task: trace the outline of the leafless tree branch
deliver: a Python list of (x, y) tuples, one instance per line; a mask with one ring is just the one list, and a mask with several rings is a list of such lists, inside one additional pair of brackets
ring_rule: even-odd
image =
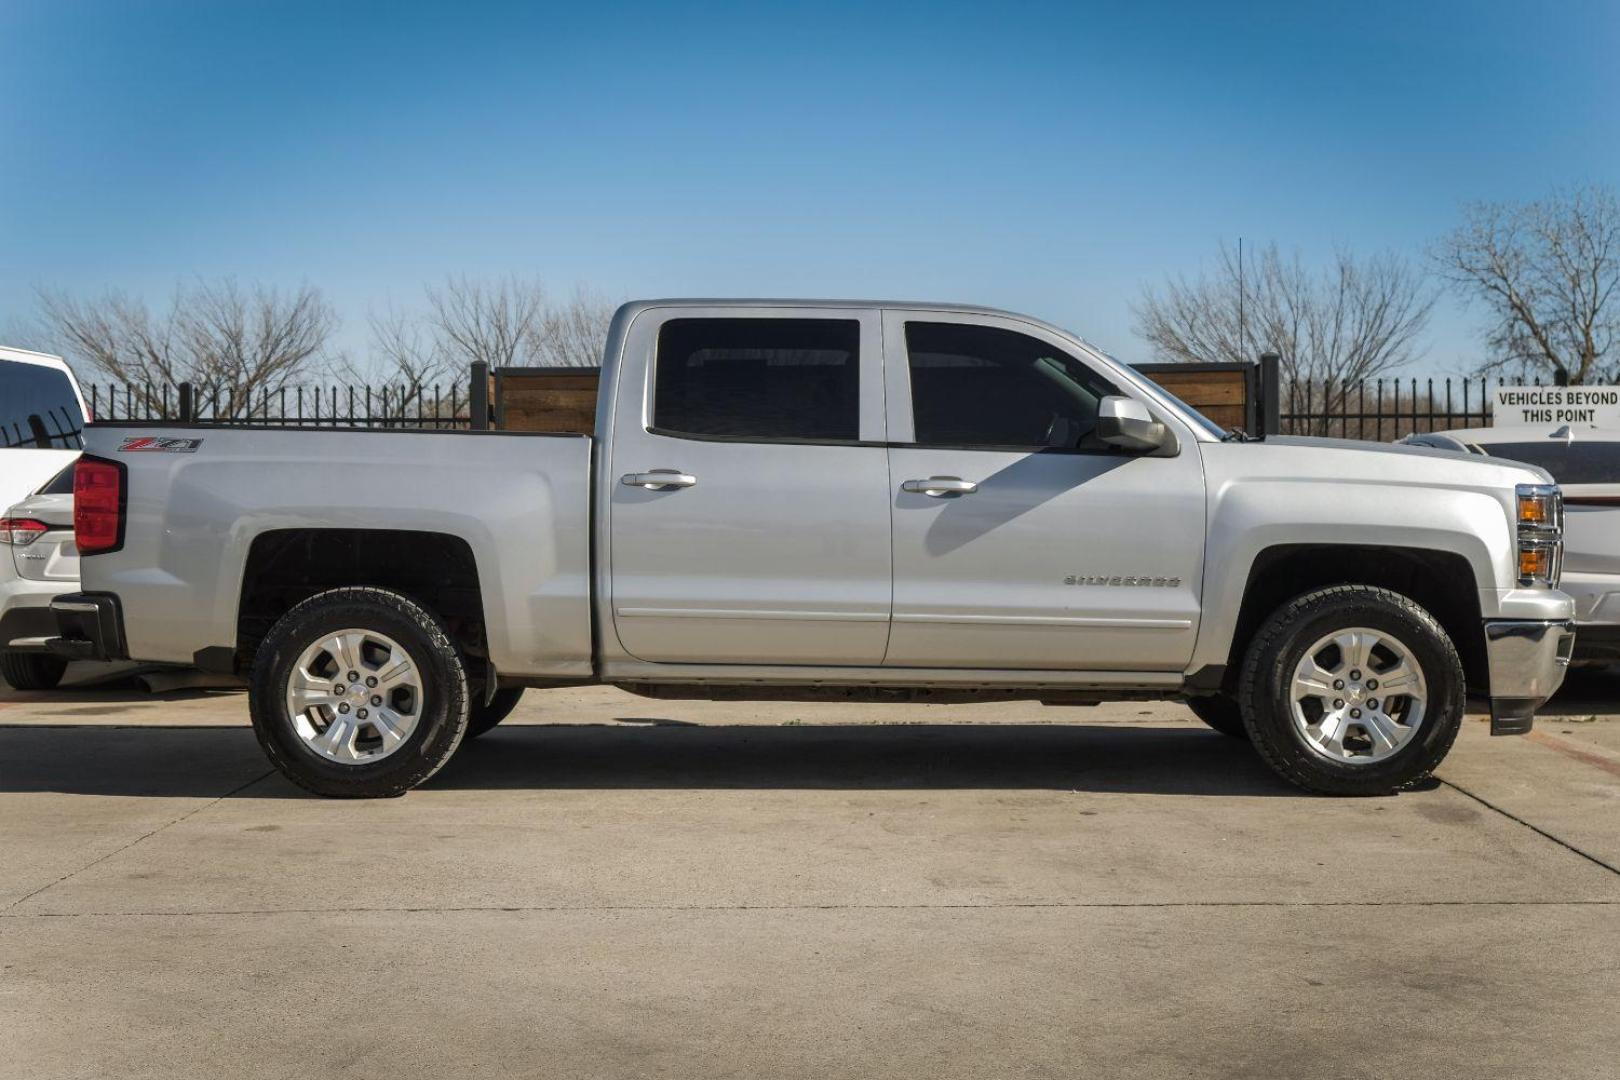
[(1620, 206), (1612, 189), (1596, 186), (1554, 193), (1542, 201), (1525, 204), (1474, 203), (1465, 209), (1463, 223), (1436, 244), (1431, 257), (1458, 294), (1483, 305), (1489, 318), (1485, 336), (1491, 355), (1481, 370), (1510, 372), (1519, 376), (1539, 375), (1570, 384), (1620, 380), (1620, 357), (1615, 348), (1620, 325)]
[(1285, 259), (1273, 244), (1259, 253), (1241, 277), (1235, 253), (1223, 244), (1215, 273), (1192, 280), (1176, 278), (1159, 290), (1148, 287), (1134, 308), (1138, 334), (1152, 346), (1157, 359), (1170, 362), (1253, 361), (1261, 352), (1278, 352), (1285, 376), (1316, 385), (1343, 387), (1400, 367), (1421, 355), (1420, 342), (1436, 298), (1419, 273), (1397, 256), (1387, 253), (1361, 259), (1341, 250), (1321, 272), (1308, 271), (1297, 255)]
[(278, 389), (321, 358), (337, 326), (336, 314), (319, 289), (305, 285), (288, 294), (259, 284), (245, 289), (229, 278), (178, 287), (166, 310), (154, 312), (142, 301), (115, 290), (87, 300), (60, 290), (38, 290), (38, 313), (46, 340), (82, 369), (120, 382), (166, 384), (189, 380), (202, 386), (231, 387), (245, 394)]
[(488, 282), (449, 277), (442, 285), (425, 287), (425, 309), (415, 315), (391, 307), (370, 317), (373, 366), (384, 369), (384, 379), (417, 388), (439, 380), (460, 378), (472, 362), (481, 361), (493, 368), (516, 366), (593, 366), (599, 364), (607, 332), (616, 304), (581, 288), (566, 302), (552, 303), (540, 281), (511, 277)]

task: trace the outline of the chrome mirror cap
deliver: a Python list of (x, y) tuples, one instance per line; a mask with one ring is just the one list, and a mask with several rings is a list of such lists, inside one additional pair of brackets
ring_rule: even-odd
[(1146, 405), (1135, 399), (1114, 394), (1103, 398), (1099, 404), (1096, 435), (1104, 443), (1125, 449), (1140, 451), (1156, 450), (1167, 442), (1169, 434), (1164, 424), (1154, 420)]

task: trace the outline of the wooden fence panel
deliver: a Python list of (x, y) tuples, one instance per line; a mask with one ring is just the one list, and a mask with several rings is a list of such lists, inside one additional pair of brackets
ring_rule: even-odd
[(503, 430), (563, 432), (593, 434), (600, 373), (597, 368), (507, 368), (496, 370), (494, 411), (497, 427)]

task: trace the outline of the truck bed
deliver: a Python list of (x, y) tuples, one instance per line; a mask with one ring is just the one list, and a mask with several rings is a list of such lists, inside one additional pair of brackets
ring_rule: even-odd
[[(289, 531), (315, 531), (314, 544), (350, 528), (441, 535), (470, 546), (482, 599), (490, 660), (505, 674), (546, 677), (588, 677), (592, 669), (590, 621), (590, 529), (591, 439), (579, 434), (288, 428), (245, 426), (101, 423), (86, 428), (86, 453), (124, 466), (128, 524), (121, 549), (96, 556), (95, 588), (116, 594), (125, 606), (142, 613), (126, 625), (129, 656), (188, 664), (237, 645), (237, 615), (243, 589), (253, 588), (254, 546)], [(374, 554), (378, 560), (402, 558), (398, 549)], [(249, 580), (238, 583), (245, 564)]]

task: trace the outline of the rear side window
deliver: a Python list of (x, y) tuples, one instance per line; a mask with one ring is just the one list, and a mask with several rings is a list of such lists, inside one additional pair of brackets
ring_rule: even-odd
[(69, 378), (59, 369), (18, 362), (0, 361), (0, 448), (81, 449), (83, 418)]
[(1549, 440), (1544, 443), (1514, 443), (1488, 444), (1483, 448), (1492, 456), (1535, 465), (1547, 470), (1557, 483), (1571, 485), (1620, 483), (1620, 442), (1567, 443), (1561, 440)]
[(859, 439), (859, 323), (853, 319), (674, 319), (660, 329), (656, 358), (653, 427), (660, 432), (755, 441), (853, 442)]
[(912, 391), (915, 439), (918, 444), (959, 447), (1105, 449), (1093, 438), (1100, 399), (1118, 390), (1067, 354), (1034, 337), (1009, 330), (968, 324), (907, 322), (906, 339)]
[(35, 494), (48, 495), (71, 495), (74, 491), (74, 476), (75, 468), (72, 464), (60, 471), (54, 477), (38, 490)]

